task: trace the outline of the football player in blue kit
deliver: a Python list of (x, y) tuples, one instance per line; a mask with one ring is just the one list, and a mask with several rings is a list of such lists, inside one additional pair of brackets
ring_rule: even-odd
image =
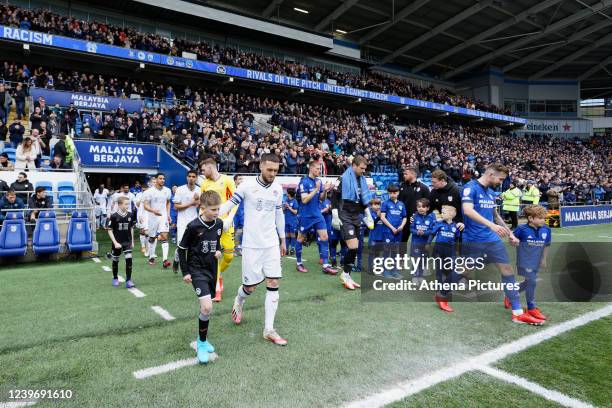
[(517, 245), (519, 241), (507, 226), (498, 212), (493, 188), (500, 186), (509, 173), (508, 167), (498, 163), (488, 166), (479, 179), (469, 181), (464, 187), (462, 194), (462, 207), (465, 227), (462, 237), (462, 257), (475, 259), (479, 258), (486, 264), (493, 263), (500, 272), (505, 294), (509, 299), (512, 311), (511, 322), (534, 325), (540, 325), (544, 322), (523, 311), (520, 302), (518, 289), (514, 274), (514, 268), (510, 263), (508, 254), (502, 240), (507, 237), (512, 245)]
[(322, 271), (327, 274), (336, 275), (337, 271), (329, 262), (328, 232), (326, 223), (319, 206), (320, 196), (325, 196), (334, 186), (330, 183), (323, 184), (322, 180), (318, 178), (320, 174), (320, 164), (318, 160), (311, 160), (308, 167), (309, 171), (308, 175), (301, 179), (296, 193), (300, 203), (298, 213), (298, 233), (296, 245), (296, 268), (298, 272), (309, 272), (304, 266), (302, 260), (302, 244), (308, 231), (312, 228), (316, 229), (321, 251), (320, 257), (323, 261)]

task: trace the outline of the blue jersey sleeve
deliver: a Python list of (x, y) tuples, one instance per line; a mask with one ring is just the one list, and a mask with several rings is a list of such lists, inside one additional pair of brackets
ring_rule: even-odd
[(417, 221), (416, 216), (414, 216), (413, 220), (410, 224), (410, 229), (411, 233), (417, 235), (418, 231), (416, 227)]
[(384, 201), (382, 204), (381, 209), (381, 214), (384, 213), (386, 214), (388, 211), (388, 201)]
[(545, 227), (546, 236), (545, 241), (545, 246), (550, 246), (552, 241), (552, 235), (551, 231), (549, 227)]
[(477, 193), (472, 183), (468, 183), (464, 189), (463, 188), (462, 199), (462, 203), (474, 203)]
[(310, 193), (310, 187), (308, 179), (304, 177), (304, 178), (301, 179), (299, 184), (298, 187), (298, 194), (306, 193)]
[(405, 205), (402, 205), (401, 217), (404, 218), (408, 217), (407, 216), (407, 213)]
[(514, 236), (520, 241), (523, 241), (524, 236), (523, 231), (524, 233), (524, 228), (520, 224), (513, 232)]

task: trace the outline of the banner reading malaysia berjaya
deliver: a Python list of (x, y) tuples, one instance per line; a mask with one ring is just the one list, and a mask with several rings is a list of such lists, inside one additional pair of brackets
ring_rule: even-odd
[(136, 50), (53, 35), (45, 34), (0, 25), (0, 38), (38, 44), (90, 53), (170, 66), (179, 68), (235, 77), (250, 80), (331, 93), (339, 95), (346, 95), (359, 98), (387, 102), (404, 106), (415, 107), (437, 111), (514, 123), (526, 124), (527, 119), (443, 104), (409, 98), (402, 96), (385, 94), (371, 91), (336, 85), (287, 76), (206, 62)]
[(584, 206), (561, 206), (560, 211), (560, 219), (561, 227), (565, 227), (611, 223), (612, 221), (612, 205), (586, 205)]
[(154, 144), (136, 144), (87, 140), (75, 140), (74, 142), (80, 157), (82, 167), (96, 167), (157, 168), (159, 163), (158, 160), (158, 146)]
[(78, 109), (83, 109), (101, 111), (111, 111), (122, 108), (129, 112), (140, 112), (143, 103), (142, 100), (120, 98), (83, 93), (50, 90), (41, 88), (30, 88), (30, 93), (34, 100), (43, 97), (49, 106), (57, 104), (63, 107), (73, 104)]

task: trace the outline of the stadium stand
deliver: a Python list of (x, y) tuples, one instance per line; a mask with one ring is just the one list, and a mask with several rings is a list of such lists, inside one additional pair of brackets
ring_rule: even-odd
[[(50, 127), (56, 132), (69, 130), (72, 126), (80, 130), (76, 138), (89, 138), (164, 143), (192, 168), (205, 153), (217, 156), (222, 171), (248, 173), (257, 171), (257, 157), (267, 151), (276, 152), (283, 160), (281, 172), (285, 174), (301, 174), (313, 153), (323, 155), (325, 174), (341, 174), (351, 154), (365, 154), (371, 161), (377, 187), (384, 189), (391, 182), (396, 182), (398, 170), (407, 166), (418, 167), (424, 182), (429, 183), (428, 174), (439, 167), (457, 183), (462, 184), (481, 172), (488, 162), (501, 161), (511, 167), (513, 180), (523, 187), (530, 180), (535, 182), (544, 196), (549, 189), (559, 189), (577, 202), (589, 202), (604, 194), (610, 185), (606, 169), (611, 140), (605, 137), (593, 137), (589, 140), (560, 139), (547, 135), (526, 135), (500, 134), (499, 130), (489, 127), (465, 127), (457, 124), (433, 123), (408, 124), (398, 117), (247, 95), (214, 91), (204, 88), (192, 89), (176, 85), (141, 81), (127, 77), (120, 78), (40, 67), (31, 70), (27, 65), (6, 62), (3, 77), (13, 80), (25, 75), (31, 84), (48, 87), (52, 84), (71, 91), (93, 91), (98, 94), (124, 96), (128, 93), (139, 93), (142, 97), (166, 95), (165, 108), (143, 108), (141, 112), (130, 114), (121, 109), (111, 112), (82, 111), (82, 116), (67, 107), (47, 108), (50, 113), (46, 118), (63, 125)], [(269, 123), (268, 129), (260, 132), (254, 117), (255, 113)], [(69, 205), (71, 195), (62, 195)]]
[[(2, 17), (0, 24), (31, 30), (50, 33), (128, 48), (156, 52), (173, 56), (178, 56), (184, 51), (196, 54), (200, 60), (207, 61), (318, 81), (335, 80), (338, 84), (366, 90), (404, 96), (446, 104), (494, 112), (511, 113), (495, 106), (454, 94), (446, 89), (439, 89), (432, 86), (425, 88), (418, 87), (406, 79), (398, 79), (371, 72), (365, 72), (359, 75), (332, 71), (285, 61), (276, 58), (242, 51), (229, 47), (212, 46), (204, 41), (196, 43), (181, 39), (168, 39), (156, 34), (141, 33), (130, 27), (120, 27), (94, 21), (85, 21), (60, 15), (41, 9), (27, 9), (7, 4), (0, 7)], [(169, 91), (165, 96), (172, 99)]]

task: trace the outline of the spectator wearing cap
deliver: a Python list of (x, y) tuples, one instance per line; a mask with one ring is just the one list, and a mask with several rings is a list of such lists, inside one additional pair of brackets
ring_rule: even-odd
[(536, 186), (534, 181), (530, 180), (527, 182), (527, 186), (522, 199), (525, 204), (530, 205), (530, 204), (537, 205), (540, 199), (540, 191)]
[(0, 154), (0, 171), (13, 171), (14, 169), (14, 164), (10, 161), (7, 153), (4, 153)]
[[(418, 199), (425, 198), (429, 199), (430, 195), (430, 190), (426, 185), (418, 181), (417, 178), (418, 170), (414, 167), (408, 167), (403, 170), (403, 181), (399, 187), (399, 200), (403, 202), (405, 206), (408, 220), (410, 219), (416, 211), (416, 204)], [(402, 232), (402, 242), (407, 242), (410, 236), (410, 228), (404, 228)]]

